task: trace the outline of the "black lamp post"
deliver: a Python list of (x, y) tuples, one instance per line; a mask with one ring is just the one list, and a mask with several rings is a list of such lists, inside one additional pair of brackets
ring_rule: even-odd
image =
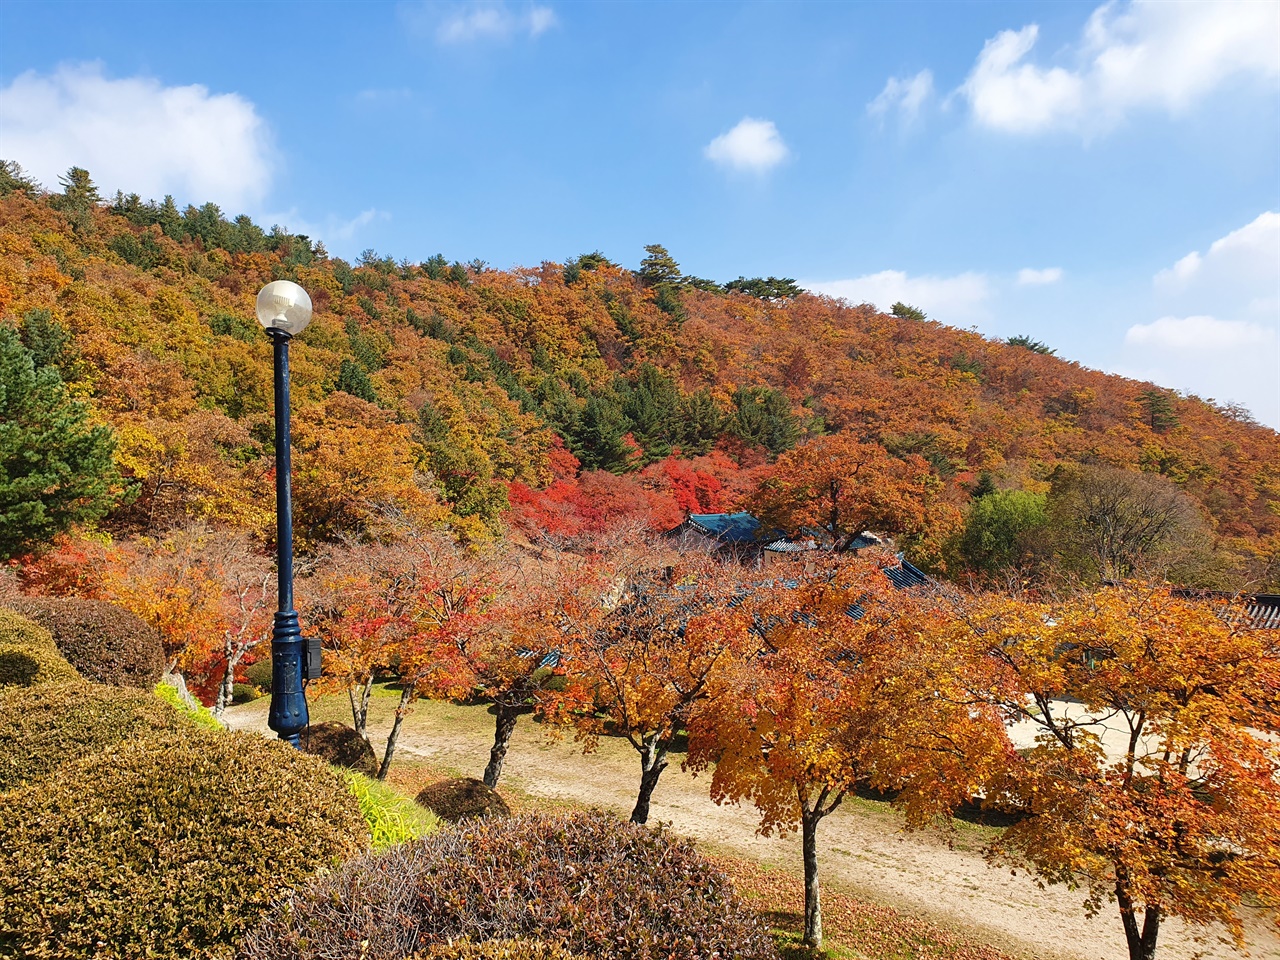
[(307, 664), (307, 646), (302, 637), (293, 596), (293, 563), (288, 345), (292, 337), (302, 332), (311, 320), (312, 306), (308, 293), (295, 283), (279, 280), (268, 284), (259, 292), (256, 303), (257, 317), (273, 341), (278, 575), (278, 607), (272, 628), (272, 665), (271, 698), (268, 725), (282, 739), (298, 748), (300, 733), (308, 724), (308, 710), (302, 687), (303, 679), (318, 673), (318, 664)]

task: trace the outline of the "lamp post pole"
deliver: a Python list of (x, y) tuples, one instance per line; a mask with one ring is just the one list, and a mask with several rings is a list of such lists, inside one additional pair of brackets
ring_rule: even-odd
[(293, 335), (305, 328), (311, 316), (311, 300), (302, 288), (288, 281), (276, 281), (267, 285), (258, 295), (257, 316), (273, 342), (276, 481), (278, 608), (273, 620), (271, 700), (267, 726), (296, 748), (300, 746), (300, 733), (308, 724), (308, 709), (302, 686), (304, 674), (304, 645), (293, 597), (293, 566), (289, 376), (288, 346)]

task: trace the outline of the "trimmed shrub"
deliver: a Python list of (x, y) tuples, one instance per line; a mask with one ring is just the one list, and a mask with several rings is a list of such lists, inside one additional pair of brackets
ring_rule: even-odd
[(40, 684), (74, 682), (82, 679), (52, 646), (2, 645), (0, 649), (0, 686), (30, 687)]
[(45, 960), (73, 958), (228, 958), (244, 932), (259, 921), (275, 896), (366, 847), (369, 834), (355, 800), (337, 774), (320, 761), (255, 735), (190, 729), (131, 743), (63, 767), (59, 776), (5, 794), (6, 816), (0, 819), (0, 955)]
[(244, 668), (243, 674), (247, 682), (254, 685), (264, 692), (269, 692), (271, 688), (272, 674), (272, 662), (270, 656), (266, 656)]
[(372, 847), (375, 851), (421, 838), (439, 829), (439, 820), (434, 814), (386, 784), (354, 771), (344, 770), (344, 774), (349, 788), (357, 800), (372, 836)]
[(452, 823), (458, 823), (468, 819), (491, 817), (506, 817), (512, 815), (509, 806), (499, 794), (480, 780), (472, 778), (458, 778), (436, 782), (424, 787), (416, 797), (416, 802), (427, 808), (441, 818)]
[(197, 702), (193, 707), (183, 699), (182, 695), (174, 685), (163, 681), (154, 688), (153, 692), (156, 696), (181, 714), (187, 717), (198, 726), (212, 730), (223, 730), (225, 726), (213, 716), (210, 710)]
[(257, 687), (250, 684), (236, 683), (233, 686), (233, 690), (232, 703), (237, 704), (248, 703), (260, 698), (263, 694)]
[(0, 609), (0, 687), (14, 686), (27, 687), (45, 683), (67, 682), (79, 680), (79, 676), (58, 652), (49, 631), (10, 609)]
[(104, 601), (75, 598), (26, 597), (12, 602), (13, 609), (49, 630), (59, 651), (82, 676), (99, 683), (149, 690), (158, 682), (165, 665), (163, 650), (155, 631), (134, 614)]
[(28, 618), (8, 608), (0, 608), (0, 646), (30, 646), (56, 650), (56, 645), (50, 632)]
[(404, 960), (439, 945), (469, 939), (477, 943), (498, 940), (537, 941), (597, 960), (649, 960), (668, 957), (702, 960), (776, 960), (777, 954), (763, 924), (736, 896), (726, 876), (685, 842), (595, 811), (562, 817), (529, 816), (481, 820), (357, 860), (299, 892), (245, 939), (243, 960)]
[(478, 943), (466, 941), (432, 947), (425, 955), (426, 960), (586, 960), (578, 955), (569, 953), (559, 945), (527, 940), (504, 940)]
[(333, 765), (357, 771), (370, 777), (376, 777), (379, 767), (373, 748), (367, 739), (361, 736), (352, 728), (336, 722), (325, 722), (311, 725), (304, 730), (300, 738), (301, 747), (305, 752), (322, 758)]
[(49, 776), (64, 764), (105, 750), (124, 741), (177, 730), (187, 722), (169, 706), (151, 694), (108, 687), (77, 679), (73, 682), (44, 684), (34, 687), (0, 687), (0, 792)]

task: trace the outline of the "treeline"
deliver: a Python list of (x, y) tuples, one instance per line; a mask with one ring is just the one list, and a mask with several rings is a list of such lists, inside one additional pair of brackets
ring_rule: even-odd
[[(271, 536), (261, 494), (270, 465), (271, 352), (253, 316), (253, 296), (265, 282), (285, 277), (305, 286), (316, 306), (315, 320), (293, 347), (299, 529), (310, 545), (348, 536), (379, 537), (392, 516), (448, 524), (462, 539), (480, 540), (557, 524), (569, 530), (605, 524), (598, 502), (658, 529), (684, 513), (739, 507), (777, 473), (779, 456), (827, 437), (874, 445), (899, 465), (924, 461), (930, 503), (948, 506), (954, 525), (976, 497), (1013, 491), (1043, 497), (1062, 466), (1087, 465), (1161, 477), (1196, 502), (1209, 538), (1243, 584), (1264, 577), (1280, 540), (1280, 442), (1243, 411), (1082, 368), (1025, 336), (1002, 343), (933, 322), (917, 307), (895, 303), (890, 313), (807, 294), (786, 278), (741, 278), (722, 284), (685, 274), (669, 250), (652, 244), (634, 271), (597, 252), (531, 268), (499, 270), (438, 255), (416, 264), (367, 251), (353, 264), (332, 256), (309, 238), (224, 215), (215, 204), (185, 207), (123, 194), (104, 200), (85, 170), (70, 170), (58, 192), (44, 192), (8, 162), (0, 176), (0, 310), (38, 367), (52, 367), (90, 421), (112, 428), (115, 495), (101, 524), (118, 535), (158, 532), (199, 519)], [(916, 559), (956, 576), (955, 564), (983, 551), (947, 552), (937, 542)]]

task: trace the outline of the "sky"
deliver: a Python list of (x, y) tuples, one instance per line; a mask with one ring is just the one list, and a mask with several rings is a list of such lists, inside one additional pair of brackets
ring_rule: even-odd
[(1248, 409), (1259, 421), (1280, 430), (1280, 2), (1257, 2), (969, 3), (572, 3), (560, 2), (60, 3), (0, 0), (0, 153), (52, 188), (71, 164), (88, 168), (101, 189), (220, 207), (321, 239), (332, 254), (354, 260), (365, 250), (417, 262), (435, 254), (505, 268), (598, 251), (634, 269), (650, 243), (665, 244), (687, 273), (722, 281), (741, 276), (791, 276), (808, 289), (885, 308), (902, 299), (942, 322), (999, 338), (1027, 334), (1070, 360)]

